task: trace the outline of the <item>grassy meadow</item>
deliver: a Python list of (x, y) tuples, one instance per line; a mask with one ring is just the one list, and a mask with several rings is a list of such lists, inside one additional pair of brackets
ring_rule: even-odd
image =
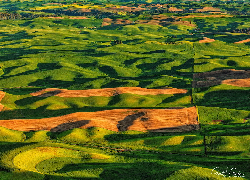
[[(0, 127), (0, 180), (41, 180), (106, 179), (143, 180), (147, 179), (168, 180), (193, 180), (197, 179), (226, 180), (250, 180), (249, 164), (250, 150), (250, 102), (250, 86), (244, 87), (226, 84), (215, 78), (219, 82), (205, 87), (194, 87), (192, 82), (197, 81), (194, 75), (228, 69), (243, 70), (249, 71), (250, 65), (250, 42), (234, 43), (250, 38), (248, 16), (249, 4), (232, 3), (184, 2), (163, 4), (158, 1), (148, 1), (144, 4), (138, 3), (114, 1), (80, 1), (54, 2), (48, 0), (42, 1), (0, 1), (0, 88), (5, 94), (0, 103), (4, 106), (0, 113), (0, 120), (21, 119), (36, 119), (60, 116), (77, 112), (94, 112), (103, 110), (136, 108), (159, 109), (196, 107), (200, 129), (195, 131), (181, 132), (167, 132), (113, 131), (98, 127), (93, 127), (86, 129), (76, 128), (61, 132), (54, 132), (46, 130), (32, 131), (18, 131)], [(56, 88), (73, 90), (102, 89), (118, 87), (137, 87), (153, 89), (164, 89), (171, 88), (186, 89), (188, 93), (176, 94), (142, 95), (130, 93), (119, 94), (114, 96), (66, 97), (53, 96), (45, 97), (34, 96), (30, 94), (46, 88)], [(216, 6), (222, 12), (199, 12), (198, 10), (208, 6)], [(184, 10), (179, 12), (171, 11), (170, 6)], [(215, 41), (201, 43), (206, 37)], [(166, 18), (156, 20), (155, 16), (161, 16)], [(202, 81), (210, 81), (214, 77), (210, 77)], [(133, 11), (125, 10), (132, 7)], [(159, 7), (154, 3), (161, 3)], [(104, 23), (104, 18), (109, 24)]]

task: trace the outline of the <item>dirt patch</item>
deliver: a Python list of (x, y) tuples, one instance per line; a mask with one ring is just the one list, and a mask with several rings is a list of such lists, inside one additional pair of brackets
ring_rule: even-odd
[(91, 12), (91, 9), (83, 8), (77, 11), (81, 12)]
[(149, 95), (168, 94), (178, 94), (187, 93), (187, 90), (183, 89), (178, 89), (174, 88), (168, 89), (151, 89), (136, 87), (120, 87), (116, 88), (110, 88), (98, 89), (78, 90), (56, 89), (58, 88), (49, 88), (39, 91), (33, 93), (29, 93), (33, 96), (46, 97), (52, 96), (67, 97), (83, 97), (98, 96), (102, 96), (109, 97), (125, 93), (135, 94), (142, 95)]
[(193, 27), (196, 27), (196, 25), (191, 23), (190, 21), (176, 21), (178, 22), (174, 22), (171, 24), (182, 25)]
[(216, 41), (213, 39), (209, 39), (211, 38), (204, 37), (203, 40), (200, 40), (199, 43), (208, 43)]
[(69, 17), (69, 19), (89, 19), (89, 18), (82, 16), (71, 16), (73, 17)]
[(243, 40), (238, 42), (234, 42), (234, 44), (237, 44), (250, 42), (250, 39), (245, 39), (247, 40)]
[(65, 19), (62, 17), (48, 17), (46, 18), (58, 19)]
[[(1, 103), (1, 101), (5, 95), (5, 92), (1, 91), (0, 92), (0, 101)], [(1, 112), (2, 110), (4, 107), (5, 106), (0, 103), (0, 110)]]
[(123, 6), (118, 7), (120, 8), (116, 7), (107, 7), (104, 9), (105, 11), (120, 12), (136, 12), (146, 10), (145, 8), (139, 7), (135, 7)]
[(179, 17), (173, 18), (168, 17), (164, 15), (153, 15), (151, 20), (137, 20), (135, 21), (119, 19), (113, 20), (109, 18), (104, 18), (102, 24), (102, 26), (115, 25), (122, 25), (139, 24), (147, 24), (151, 25), (166, 26), (171, 25), (169, 24), (184, 25), (194, 27), (196, 27), (196, 25), (191, 23), (190, 21), (180, 21), (180, 19)]
[(188, 15), (186, 16), (181, 17), (184, 18), (190, 18), (203, 17), (211, 17), (215, 18), (228, 17), (232, 17), (234, 16), (226, 15)]
[(243, 87), (250, 87), (250, 78), (246, 78), (248, 79), (232, 79), (224, 80), (223, 79), (222, 84), (226, 84), (234, 86)]
[(195, 107), (189, 107), (191, 108), (175, 109), (117, 109), (101, 111), (93, 112), (79, 112), (57, 117), (46, 118), (40, 119), (25, 119), (3, 120), (0, 121), (0, 126), (15, 130), (24, 131), (50, 130), (55, 132), (59, 132), (75, 128), (82, 128), (99, 127), (115, 131), (132, 130), (141, 131), (168, 132), (168, 131), (172, 132), (174, 127), (178, 131), (186, 131), (198, 129), (197, 112)]
[(104, 18), (102, 24), (102, 26), (115, 25), (128, 25), (133, 23), (133, 22), (129, 20), (119, 19), (114, 20), (109, 18)]
[(194, 82), (193, 80), (192, 84), (193, 88), (206, 87), (222, 84), (227, 84), (235, 86), (245, 87), (249, 87), (250, 70), (243, 70), (227, 69), (223, 69), (225, 70), (210, 71), (212, 72), (197, 73), (193, 75)]
[[(90, 19), (84, 16), (70, 16), (67, 18), (71, 19)], [(48, 17), (46, 18), (59, 19), (67, 19), (63, 17)]]
[(45, 89), (44, 93), (43, 93), (39, 95), (36, 96), (39, 97), (47, 97), (54, 96), (62, 92), (60, 91), (62, 90), (58, 90), (46, 91)]
[(183, 12), (184, 10), (183, 9), (179, 9), (175, 7), (170, 7), (168, 10), (171, 12)]
[(197, 9), (196, 12), (220, 12), (222, 11), (218, 8), (210, 7), (205, 7), (202, 9)]

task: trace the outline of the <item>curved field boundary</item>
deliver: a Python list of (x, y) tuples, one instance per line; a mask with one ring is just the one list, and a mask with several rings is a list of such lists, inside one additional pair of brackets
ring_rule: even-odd
[(16, 169), (26, 170), (41, 173), (36, 168), (37, 165), (41, 162), (50, 159), (61, 157), (66, 157), (74, 159), (90, 159), (88, 158), (95, 159), (106, 159), (113, 158), (113, 156), (111, 155), (106, 155), (102, 150), (90, 148), (88, 147), (82, 147), (73, 145), (58, 143), (49, 143), (45, 142), (47, 143), (41, 143), (24, 146), (7, 152), (0, 156), (0, 161), (4, 166), (13, 170)]
[[(1, 103), (1, 101), (4, 97), (5, 96), (5, 92), (1, 91), (0, 92), (0, 101)], [(0, 111), (4, 108), (4, 107), (5, 106), (0, 103)]]
[(250, 39), (245, 39), (247, 40), (237, 41), (239, 42), (234, 42), (234, 44), (237, 44), (250, 42)]
[(124, 131), (129, 130), (144, 131), (165, 132), (186, 131), (199, 129), (199, 124), (197, 120), (197, 112), (195, 107), (188, 107), (190, 108), (176, 109), (117, 109), (101, 111), (93, 112), (79, 112), (57, 117), (46, 118), (38, 119), (24, 119), (2, 120), (0, 121), (0, 125), (9, 129), (17, 130), (21, 131), (40, 130), (49, 130), (53, 132), (58, 132), (65, 131), (70, 129), (79, 128), (83, 128), (98, 127), (114, 131)]
[(142, 95), (149, 95), (168, 94), (176, 94), (187, 93), (187, 90), (183, 89), (178, 89), (174, 88), (168, 89), (151, 89), (136, 87), (119, 87), (117, 88), (110, 88), (98, 89), (78, 90), (56, 89), (58, 88), (48, 88), (37, 92), (31, 93), (32, 96), (47, 97), (51, 96), (68, 97), (82, 97), (99, 96), (103, 96), (108, 97), (125, 93), (128, 93)]
[(75, 151), (63, 148), (51, 147), (36, 147), (38, 148), (31, 149), (27, 151), (21, 153), (14, 157), (13, 162), (13, 163), (16, 167), (20, 169), (29, 171), (38, 172), (35, 167), (38, 163), (44, 160), (49, 159), (56, 157), (65, 157), (78, 158), (82, 158), (82, 154), (77, 151)]

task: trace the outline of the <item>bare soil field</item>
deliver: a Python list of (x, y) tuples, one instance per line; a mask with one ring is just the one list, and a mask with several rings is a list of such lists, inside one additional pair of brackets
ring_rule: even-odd
[(250, 78), (246, 78), (248, 79), (232, 79), (224, 80), (223, 79), (222, 84), (226, 84), (234, 86), (243, 87), (250, 87)]
[(240, 42), (235, 42), (235, 44), (245, 43), (250, 42), (250, 39), (245, 39), (247, 40), (238, 41)]
[(208, 43), (216, 41), (213, 39), (209, 39), (211, 38), (204, 37), (203, 40), (200, 40), (199, 43)]
[(2, 120), (0, 122), (0, 126), (15, 130), (23, 131), (40, 130), (49, 130), (53, 132), (59, 132), (64, 131), (75, 128), (82, 128), (99, 127), (114, 131), (124, 131), (128, 130), (145, 131), (163, 132), (184, 131), (196, 130), (200, 128), (197, 119), (197, 112), (195, 107), (189, 107), (191, 108), (173, 109), (117, 109), (101, 111), (93, 112), (79, 112), (57, 117), (46, 118), (40, 119), (24, 119)]
[(65, 19), (62, 17), (48, 17), (46, 18), (55, 19)]
[(133, 22), (129, 20), (119, 19), (113, 20), (109, 18), (104, 18), (102, 24), (102, 26), (115, 25), (121, 25), (138, 24), (146, 24), (153, 25), (166, 26), (171, 24), (184, 25), (193, 27), (197, 27), (196, 26), (195, 24), (191, 24), (190, 21), (179, 21), (179, 18), (175, 18), (175, 22), (173, 22), (173, 19), (168, 17), (164, 15), (153, 15), (151, 20), (137, 20)]
[[(6, 94), (2, 91), (0, 91), (0, 101), (1, 103), (1, 101), (5, 95)], [(4, 107), (5, 106), (0, 103), (0, 111), (4, 108)]]
[(175, 7), (170, 7), (168, 10), (171, 12), (180, 12), (185, 11), (183, 9), (179, 9)]
[(194, 74), (193, 77), (194, 81), (192, 83), (193, 88), (206, 87), (222, 84), (227, 84), (235, 86), (245, 87), (249, 87), (250, 70), (241, 70), (229, 69), (225, 69), (223, 70), (219, 70), (210, 72), (198, 73)]
[(139, 6), (137, 7), (121, 6), (120, 7), (112, 6), (114, 7), (109, 7), (101, 8), (100, 11), (111, 12), (116, 12), (114, 13), (121, 12), (134, 12), (146, 10), (146, 8), (140, 7)]
[(122, 25), (120, 24), (125, 25), (133, 24), (132, 23), (132, 21), (128, 20), (119, 19), (115, 20), (108, 18), (104, 18), (102, 24), (102, 26), (115, 25)]
[(212, 17), (216, 18), (227, 17), (232, 17), (234, 16), (226, 15), (188, 15), (186, 16), (181, 17), (184, 18), (189, 18), (202, 17)]
[(149, 95), (168, 94), (178, 94), (187, 93), (187, 90), (183, 89), (178, 89), (174, 88), (168, 89), (151, 89), (136, 87), (120, 87), (116, 88), (110, 88), (98, 89), (78, 90), (70, 90), (64, 89), (50, 88), (44, 89), (33, 93), (29, 93), (33, 96), (46, 97), (52, 96), (67, 97), (83, 97), (98, 96), (102, 96), (109, 97), (125, 93), (128, 93), (142, 95)]
[(196, 12), (206, 12), (211, 11), (216, 12), (220, 12), (222, 11), (218, 8), (210, 7), (205, 7), (202, 9), (197, 9)]
[[(84, 16), (71, 16), (67, 18), (72, 19), (90, 19)], [(55, 19), (66, 19), (63, 17), (48, 17), (46, 18)]]

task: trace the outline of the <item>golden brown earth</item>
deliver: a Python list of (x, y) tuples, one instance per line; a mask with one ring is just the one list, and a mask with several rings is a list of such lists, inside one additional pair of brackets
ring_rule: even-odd
[[(0, 101), (1, 103), (1, 101), (5, 95), (5, 92), (1, 91), (0, 92)], [(0, 111), (4, 108), (4, 107), (5, 106), (0, 103)]]
[(212, 39), (209, 38), (205, 37), (204, 37), (203, 40), (200, 40), (199, 43), (205, 43), (214, 42), (216, 40)]
[(202, 12), (213, 11), (220, 12), (222, 11), (218, 8), (210, 7), (205, 7), (202, 9), (197, 9), (196, 12)]
[(216, 18), (227, 17), (234, 17), (230, 15), (188, 15), (186, 16), (181, 17), (184, 18), (189, 18), (202, 17), (212, 17)]
[(56, 89), (58, 88), (48, 88), (37, 92), (31, 93), (32, 96), (47, 97), (51, 96), (68, 97), (80, 97), (99, 96), (103, 96), (108, 97), (125, 93), (128, 93), (142, 95), (149, 95), (168, 94), (176, 94), (187, 93), (187, 90), (183, 89), (178, 89), (174, 88), (168, 89), (150, 89), (138, 87), (118, 87), (116, 88), (110, 88), (98, 89), (78, 90)]
[(224, 80), (223, 79), (222, 84), (226, 84), (234, 86), (243, 87), (250, 87), (250, 78), (246, 78), (248, 79), (232, 79)]
[(250, 39), (245, 39), (247, 40), (238, 41), (240, 42), (235, 42), (235, 44), (244, 43), (250, 42)]
[(21, 131), (40, 130), (49, 130), (53, 132), (59, 132), (75, 128), (82, 128), (99, 127), (114, 131), (124, 131), (128, 130), (161, 132), (186, 131), (195, 130), (199, 129), (199, 124), (197, 120), (197, 112), (195, 107), (189, 107), (191, 108), (175, 109), (117, 109), (101, 111), (93, 112), (78, 112), (70, 114), (57, 117), (46, 118), (40, 119), (22, 119), (4, 120), (0, 120), (0, 125), (9, 129), (17, 130)]

